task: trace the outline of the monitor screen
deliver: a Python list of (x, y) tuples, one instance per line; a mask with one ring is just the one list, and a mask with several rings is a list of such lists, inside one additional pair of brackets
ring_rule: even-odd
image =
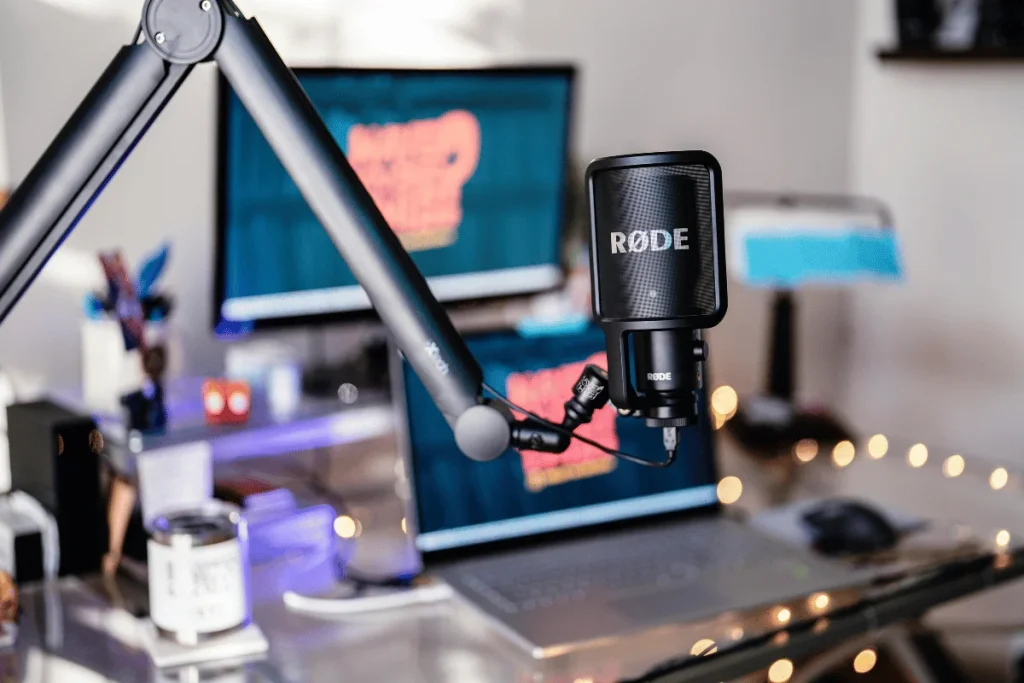
[[(479, 463), (466, 458), (457, 448), (452, 431), (407, 363), (403, 365), (405, 436), (417, 516), (416, 546), (426, 553), (711, 505), (717, 501), (709, 421), (703, 408), (699, 426), (682, 429), (677, 462), (667, 469), (648, 468), (618, 460), (577, 441), (564, 454), (508, 453), (491, 462)], [(483, 369), (484, 381), (510, 398), (513, 402), (552, 421), (561, 422), (564, 405), (586, 362), (605, 366), (604, 334), (594, 326), (579, 334), (525, 339), (510, 331), (468, 337), (467, 343)], [(579, 434), (637, 456), (657, 460), (665, 457), (660, 430), (646, 427), (641, 419), (620, 417), (611, 405), (595, 413), (593, 421), (577, 430)]]
[[(566, 67), (524, 69), (436, 70), (297, 69), (296, 75), (339, 146), (441, 302), (523, 294), (551, 289), (561, 284), (560, 249), (565, 216), (565, 194), (573, 69)], [(220, 104), (220, 170), (216, 309), (219, 323), (257, 323), (367, 311), (370, 306), (368, 298), (244, 107), (222, 77)]]

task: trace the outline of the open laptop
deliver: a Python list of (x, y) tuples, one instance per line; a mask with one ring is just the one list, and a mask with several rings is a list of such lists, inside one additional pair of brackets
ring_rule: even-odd
[[(713, 445), (706, 408), (698, 426), (682, 430), (677, 463), (666, 469), (646, 468), (614, 459), (579, 442), (562, 455), (509, 452), (493, 462), (477, 463), (460, 454), (448, 425), (407, 363), (396, 361), (396, 400), (400, 438), (413, 495), (409, 520), (425, 570), (448, 581), (460, 595), (480, 609), (536, 657), (554, 656), (589, 643), (667, 623), (693, 621), (726, 611), (753, 607), (856, 583), (858, 572), (785, 545), (719, 513)], [(484, 380), (522, 407), (560, 422), (565, 399), (586, 362), (604, 365), (604, 336), (593, 326), (579, 333), (526, 338), (511, 330), (467, 336), (467, 344), (483, 368)], [(645, 427), (642, 420), (621, 417), (608, 405), (579, 433), (632, 454), (654, 459), (664, 457), (660, 430)]]

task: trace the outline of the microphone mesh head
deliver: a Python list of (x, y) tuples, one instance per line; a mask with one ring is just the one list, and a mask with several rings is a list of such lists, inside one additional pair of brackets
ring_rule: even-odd
[(715, 315), (720, 303), (715, 265), (718, 216), (711, 169), (702, 164), (662, 164), (595, 169), (591, 175), (592, 191), (592, 238), (595, 242), (597, 283), (595, 304), (601, 319), (620, 321), (675, 319)]

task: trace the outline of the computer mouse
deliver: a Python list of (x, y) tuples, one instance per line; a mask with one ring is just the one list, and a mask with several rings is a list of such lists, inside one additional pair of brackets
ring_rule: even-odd
[(868, 553), (889, 549), (898, 541), (899, 533), (885, 517), (872, 507), (857, 501), (845, 499), (832, 499), (816, 504), (803, 514), (803, 521), (811, 533), (812, 547), (820, 553), (831, 556), (842, 556)]

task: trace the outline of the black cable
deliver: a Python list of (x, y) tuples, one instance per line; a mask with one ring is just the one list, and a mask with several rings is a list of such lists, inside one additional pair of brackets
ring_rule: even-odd
[(662, 461), (654, 461), (645, 459), (615, 450), (549, 421), (515, 404), (485, 383), (482, 383), (482, 387), (493, 395), (498, 401), (512, 410), (519, 412), (560, 434), (587, 444), (607, 454), (637, 465), (656, 468), (665, 468), (673, 464), (677, 453), (677, 449), (668, 449), (666, 459)]

